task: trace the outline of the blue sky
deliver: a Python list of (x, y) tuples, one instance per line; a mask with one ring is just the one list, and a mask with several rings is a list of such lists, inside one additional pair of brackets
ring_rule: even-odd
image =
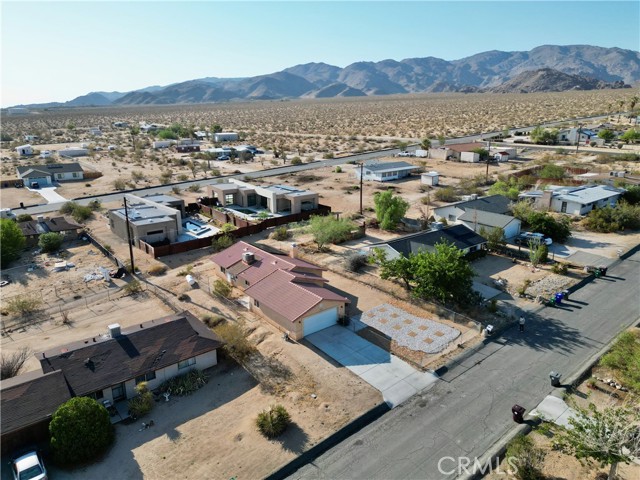
[(640, 50), (640, 2), (636, 1), (439, 1), (286, 1), (211, 1), (189, 2), (148, 1), (76, 2), (44, 1), (2, 1), (1, 5), (1, 105), (7, 106), (16, 104), (68, 100), (92, 91), (128, 91), (152, 85), (161, 85), (209, 76), (224, 77), (242, 77), (271, 73), (300, 63), (323, 62), (342, 67), (354, 62), (431, 56), (452, 60), (489, 50), (527, 50), (543, 44), (585, 44)]

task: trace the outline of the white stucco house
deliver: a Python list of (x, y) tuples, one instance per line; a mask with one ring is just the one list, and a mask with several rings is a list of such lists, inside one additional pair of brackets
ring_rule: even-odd
[(27, 145), (22, 145), (15, 148), (15, 150), (19, 155), (24, 156), (30, 156), (34, 154), (33, 147), (29, 144), (25, 144)]
[(55, 182), (60, 181), (67, 181), (82, 180), (84, 177), (84, 172), (81, 166), (77, 163), (53, 163), (41, 165), (30, 165), (20, 166), (16, 168), (18, 178), (23, 179), (24, 183), (29, 186), (37, 182), (39, 186), (46, 186), (51, 185)]
[[(362, 174), (363, 180), (370, 180), (382, 182), (395, 180), (407, 177), (413, 172), (421, 168), (404, 161), (400, 161), (398, 162), (378, 162), (365, 164), (362, 168)], [(360, 166), (356, 166), (355, 171), (356, 177), (360, 180)]]
[(608, 185), (587, 185), (577, 187), (555, 186), (550, 186), (545, 190), (537, 190), (521, 193), (518, 199), (531, 201), (540, 209), (547, 210), (574, 215), (584, 215), (596, 208), (601, 208), (607, 206), (615, 206), (617, 202), (626, 191), (625, 189), (613, 187)]

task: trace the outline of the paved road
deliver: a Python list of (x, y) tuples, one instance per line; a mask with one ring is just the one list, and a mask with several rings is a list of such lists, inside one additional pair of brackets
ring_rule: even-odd
[(519, 404), (531, 411), (552, 390), (548, 375), (554, 369), (566, 377), (574, 373), (623, 329), (637, 322), (640, 315), (640, 252), (609, 270), (609, 278), (598, 279), (573, 294), (568, 307), (563, 309), (544, 308), (538, 315), (530, 316), (523, 334), (512, 328), (444, 375), (435, 385), (346, 440), (294, 474), (291, 479), (439, 479), (456, 478), (455, 459), (445, 459), (441, 464), (442, 474), (437, 467), (442, 457), (479, 457), (514, 427), (510, 411), (512, 405)]

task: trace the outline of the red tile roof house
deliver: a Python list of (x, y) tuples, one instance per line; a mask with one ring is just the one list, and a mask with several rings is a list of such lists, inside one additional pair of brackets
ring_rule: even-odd
[(241, 241), (212, 256), (211, 260), (217, 266), (216, 273), (233, 285), (244, 291), (250, 298), (249, 309), (258, 313), (282, 331), (286, 331), (292, 339), (299, 340), (306, 336), (336, 324), (339, 318), (344, 317), (346, 306), (350, 301), (325, 287), (326, 280), (321, 276), (324, 269), (315, 265), (295, 257), (296, 247), (293, 246), (290, 256), (269, 253), (247, 243)]
[(166, 380), (194, 369), (202, 370), (215, 366), (217, 362), (217, 349), (223, 345), (221, 339), (190, 313), (185, 311), (179, 314), (164, 317), (123, 329), (117, 324), (109, 325), (109, 333), (58, 347), (35, 355), (40, 362), (42, 371), (33, 371), (1, 382), (1, 440), (3, 452), (29, 442), (47, 438), (47, 427), (51, 416), (62, 403), (75, 396), (89, 396), (100, 402), (107, 400), (115, 402), (132, 398), (136, 395), (135, 386), (144, 380), (152, 390), (158, 387)]

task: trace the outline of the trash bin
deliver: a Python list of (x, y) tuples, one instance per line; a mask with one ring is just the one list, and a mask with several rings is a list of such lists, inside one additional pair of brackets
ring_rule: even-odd
[(512, 408), (512, 413), (514, 422), (519, 423), (523, 423), (524, 421), (524, 414), (526, 410), (525, 408), (516, 404)]
[(557, 372), (553, 371), (551, 371), (549, 375), (551, 381), (551, 385), (554, 387), (560, 387), (561, 383), (560, 382), (561, 375)]
[(484, 332), (485, 336), (490, 336), (492, 333), (494, 326), (489, 324), (489, 325), (486, 326)]
[(563, 295), (562, 293), (556, 293), (555, 296), (555, 301), (558, 305), (562, 303)]
[(569, 299), (570, 291), (565, 289), (565, 290), (562, 291), (563, 297), (566, 301), (567, 300)]
[(547, 306), (555, 307), (556, 303), (555, 298), (554, 299), (553, 297), (549, 299), (547, 303)]
[(608, 267), (602, 266), (600, 266), (599, 269), (601, 273), (602, 276), (606, 276), (607, 274)]
[(602, 274), (600, 268), (596, 268), (594, 272), (595, 278), (599, 278)]

